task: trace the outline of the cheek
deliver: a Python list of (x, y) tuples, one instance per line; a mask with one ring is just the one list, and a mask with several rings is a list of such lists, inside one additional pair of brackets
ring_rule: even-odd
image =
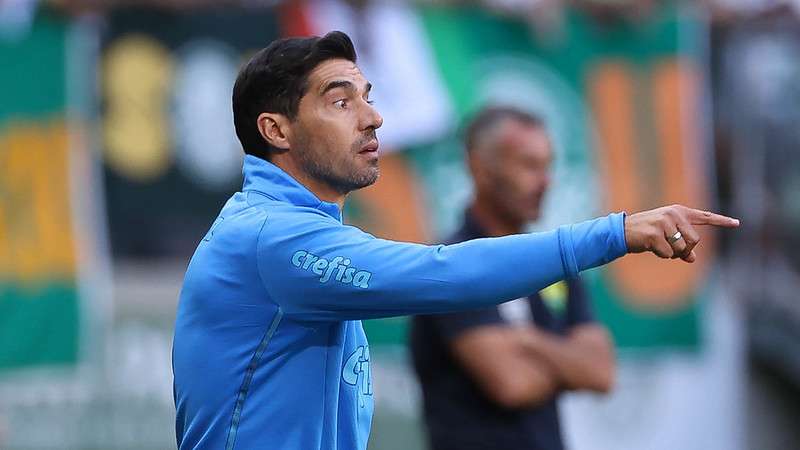
[(498, 178), (495, 183), (495, 194), (498, 202), (512, 204), (517, 204), (524, 198), (524, 194), (517, 179), (516, 178), (509, 176)]
[(334, 147), (331, 149), (337, 152), (337, 153), (349, 149), (352, 144), (352, 134), (348, 128), (344, 126), (345, 120), (321, 120), (316, 130), (317, 133), (320, 139), (327, 143), (329, 147)]
[(516, 198), (529, 196), (534, 191), (532, 190), (534, 180), (530, 173), (519, 169), (515, 169), (508, 172), (508, 175), (505, 179), (505, 183), (510, 195), (512, 195)]
[(538, 195), (541, 191), (535, 177), (519, 173), (517, 173), (513, 176), (509, 175), (501, 181), (500, 188), (498, 192), (499, 196), (498, 200), (526, 218), (529, 219), (528, 214), (534, 209), (538, 209), (540, 199)]
[(520, 177), (520, 189), (531, 195), (541, 193), (542, 190), (546, 188), (547, 182), (546, 183), (547, 175), (535, 170), (534, 172), (529, 172)]
[(337, 153), (336, 151), (342, 145), (342, 141), (340, 131), (336, 126), (335, 122), (321, 118), (305, 123), (302, 129), (305, 135), (303, 139), (308, 145), (311, 151), (318, 153), (327, 153), (330, 155)]

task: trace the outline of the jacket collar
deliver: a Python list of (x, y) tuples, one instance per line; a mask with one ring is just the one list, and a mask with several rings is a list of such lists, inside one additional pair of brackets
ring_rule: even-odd
[(274, 200), (289, 203), (296, 206), (310, 207), (315, 208), (329, 215), (338, 221), (342, 221), (341, 211), (337, 204), (321, 201), (317, 196), (287, 173), (275, 165), (263, 159), (250, 155), (245, 155), (243, 166), (243, 173), (244, 179), (242, 192), (256, 191)]

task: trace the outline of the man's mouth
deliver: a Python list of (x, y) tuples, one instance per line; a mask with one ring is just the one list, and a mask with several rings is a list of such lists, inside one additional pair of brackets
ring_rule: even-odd
[(370, 141), (362, 147), (359, 153), (364, 153), (377, 152), (379, 147), (379, 143), (377, 139), (375, 139)]

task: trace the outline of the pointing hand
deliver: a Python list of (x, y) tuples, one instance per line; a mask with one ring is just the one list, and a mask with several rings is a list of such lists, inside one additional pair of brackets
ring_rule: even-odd
[(625, 224), (625, 239), (630, 253), (639, 253), (649, 251), (662, 258), (679, 258), (691, 264), (697, 258), (694, 249), (700, 240), (700, 236), (695, 227), (700, 226), (716, 226), (728, 228), (734, 228), (739, 226), (739, 220), (710, 212), (690, 208), (680, 205), (673, 205), (632, 214), (626, 217)]

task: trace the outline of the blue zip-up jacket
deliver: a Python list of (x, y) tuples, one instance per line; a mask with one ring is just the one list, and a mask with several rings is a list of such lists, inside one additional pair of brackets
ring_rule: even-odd
[(377, 238), (354, 227), (342, 224), (339, 206), (322, 201), (278, 167), (256, 157), (245, 156), (243, 189), (227, 202), (191, 259), (180, 296), (174, 337), (173, 358), (177, 442), (180, 449), (361, 450), (366, 448), (373, 409), (369, 348), (360, 319), (463, 310), (495, 304), (531, 294), (559, 280), (577, 276), (578, 272), (610, 261), (626, 253), (622, 213), (545, 232), (475, 240), (449, 246), (402, 243)]

